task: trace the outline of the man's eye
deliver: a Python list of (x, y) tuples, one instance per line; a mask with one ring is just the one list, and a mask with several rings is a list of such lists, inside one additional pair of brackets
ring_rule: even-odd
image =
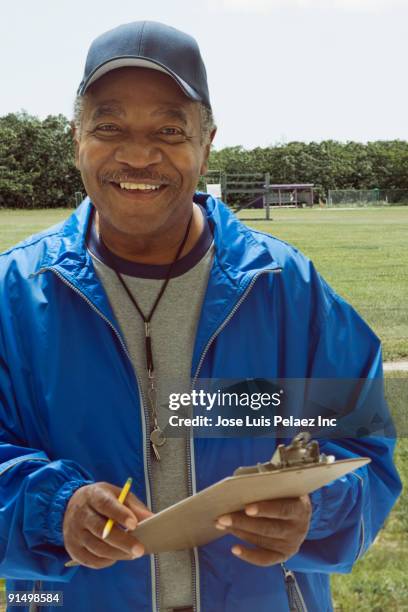
[(182, 131), (178, 128), (170, 127), (165, 127), (160, 130), (160, 133), (165, 135), (168, 136), (182, 136), (184, 135)]
[(108, 133), (112, 132), (116, 132), (120, 131), (118, 126), (117, 126), (113, 124), (102, 124), (95, 127), (94, 131), (103, 132), (108, 132)]

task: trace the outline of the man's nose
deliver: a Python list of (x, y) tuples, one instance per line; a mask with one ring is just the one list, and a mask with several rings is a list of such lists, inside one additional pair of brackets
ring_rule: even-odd
[(141, 168), (154, 164), (157, 164), (161, 162), (163, 157), (160, 148), (159, 148), (147, 138), (130, 137), (123, 141), (122, 141), (115, 151), (115, 161), (134, 167)]

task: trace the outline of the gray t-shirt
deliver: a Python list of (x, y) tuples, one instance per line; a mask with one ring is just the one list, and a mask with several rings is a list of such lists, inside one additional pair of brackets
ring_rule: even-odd
[[(168, 407), (169, 393), (189, 392), (191, 385), (191, 363), (197, 325), (213, 259), (212, 235), (205, 217), (205, 227), (198, 241), (191, 251), (177, 262), (173, 268), (172, 276), (152, 318), (151, 325), (152, 348), (156, 381), (159, 426), (164, 430), (172, 413)], [(146, 317), (149, 312), (162, 285), (168, 266), (155, 266), (133, 263), (106, 252), (106, 246), (100, 241), (93, 222), (87, 244), (98, 276), (103, 285), (123, 334), (146, 402), (148, 385), (146, 365), (144, 323), (111, 267), (106, 263), (112, 260)], [(151, 484), (152, 500), (152, 510), (156, 512), (167, 507), (188, 496), (188, 490), (185, 437), (168, 437), (166, 443), (159, 448), (160, 462), (156, 461), (152, 454), (152, 480)], [(188, 606), (193, 604), (191, 551), (178, 551), (158, 554), (158, 579), (160, 598), (160, 609), (164, 611), (179, 606)]]

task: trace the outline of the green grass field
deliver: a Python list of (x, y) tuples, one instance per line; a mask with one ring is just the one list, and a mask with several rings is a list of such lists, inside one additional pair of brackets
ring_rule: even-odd
[(238, 216), (251, 226), (274, 235), (296, 246), (315, 262), (317, 268), (334, 289), (355, 307), (382, 340), (385, 361), (408, 358), (408, 320), (407, 313), (408, 291), (408, 207), (395, 207), (338, 210), (332, 209), (283, 209), (271, 211), (272, 221), (259, 220), (264, 214), (262, 210), (242, 210)]
[[(336, 291), (351, 303), (368, 322), (383, 342), (385, 360), (408, 359), (408, 319), (407, 315), (408, 291), (408, 207), (393, 207), (340, 210), (310, 209), (283, 209), (270, 211), (274, 220), (266, 221), (262, 210), (242, 210), (238, 216), (251, 226), (274, 235), (295, 245), (314, 261), (317, 268)], [(363, 559), (356, 564), (351, 574), (334, 576), (332, 582), (336, 612), (393, 612), (408, 611), (408, 495), (404, 492), (375, 543)], [(0, 252), (25, 237), (67, 217), (73, 210), (20, 211), (0, 210)], [(397, 445), (396, 460), (405, 487), (408, 487), (408, 439), (401, 439)], [(408, 385), (408, 374), (394, 373), (394, 377), (405, 377)], [(395, 398), (389, 397), (389, 403), (393, 406)]]

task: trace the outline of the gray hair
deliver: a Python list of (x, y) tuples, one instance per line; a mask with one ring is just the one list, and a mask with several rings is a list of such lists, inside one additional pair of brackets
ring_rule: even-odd
[[(209, 141), (211, 132), (216, 127), (213, 114), (211, 109), (198, 101), (200, 114), (201, 134), (200, 136), (201, 144), (207, 144)], [(77, 95), (74, 102), (74, 110), (73, 123), (79, 135), (81, 134), (81, 130), (84, 106), (84, 102), (85, 96)]]

